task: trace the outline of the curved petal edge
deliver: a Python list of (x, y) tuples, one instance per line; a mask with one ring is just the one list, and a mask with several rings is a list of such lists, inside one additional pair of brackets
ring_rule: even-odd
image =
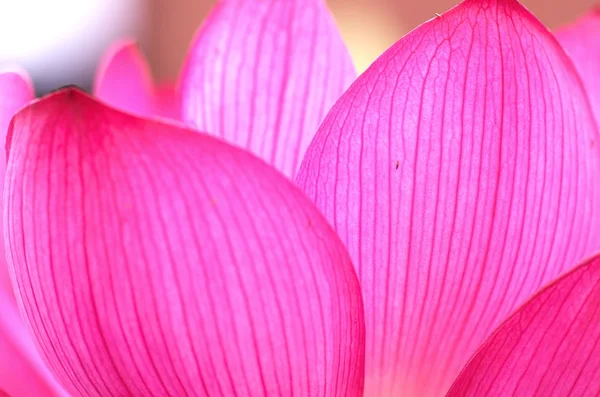
[(485, 396), (498, 397), (510, 395), (567, 397), (599, 395), (600, 389), (600, 255), (596, 255), (544, 288), (507, 319), (489, 339), (485, 342), (460, 375), (447, 395), (449, 397)]
[(446, 391), (475, 350), (508, 315), (543, 285), (600, 247), (600, 144), (598, 131), (588, 100), (574, 66), (551, 33), (516, 0), (468, 0), (419, 27), (395, 44), (355, 81), (327, 115), (307, 152), (296, 180), (337, 231), (347, 247), (361, 282), (366, 318), (366, 395), (401, 395), (438, 396)]
[(94, 83), (94, 95), (108, 104), (118, 109), (142, 116), (149, 117), (158, 116), (176, 120), (180, 119), (179, 110), (179, 95), (174, 85), (156, 88), (155, 87), (147, 60), (134, 40), (124, 39), (113, 44), (105, 53), (98, 68)]
[(311, 202), (288, 180), (253, 155), (207, 135), (119, 112), (76, 90), (67, 88), (43, 99), (22, 110), (13, 120), (11, 152), (8, 165), (5, 211), (8, 258), (15, 270), (16, 288), (32, 331), (54, 373), (73, 394), (122, 395), (268, 395), (361, 396), (364, 382), (364, 317), (358, 281), (344, 245)]
[(327, 111), (356, 77), (350, 56), (323, 0), (256, 1), (219, 1), (197, 34), (190, 49), (181, 75), (182, 117), (201, 131), (205, 131), (251, 151), (288, 176), (294, 177), (305, 151)]

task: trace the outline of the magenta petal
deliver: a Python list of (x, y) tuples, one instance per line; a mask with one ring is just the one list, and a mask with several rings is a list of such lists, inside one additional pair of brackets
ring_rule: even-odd
[(15, 116), (7, 176), (6, 225), (9, 259), (14, 265), (17, 291), (23, 299), (24, 311), (57, 376), (74, 394), (115, 395), (231, 396), (235, 395), (302, 396), (362, 396), (364, 377), (364, 320), (359, 284), (344, 246), (311, 202), (292, 183), (252, 155), (206, 135), (125, 114), (102, 105), (76, 90), (65, 89), (30, 106)]
[(155, 108), (156, 115), (176, 120), (181, 120), (178, 89), (175, 83), (167, 83), (157, 87), (156, 92), (156, 110)]
[(105, 54), (97, 73), (94, 85), (94, 94), (103, 101), (112, 106), (132, 113), (144, 116), (150, 116), (156, 114), (156, 102), (152, 79), (149, 67), (145, 58), (135, 42), (128, 40), (124, 40), (113, 45)]
[(498, 330), (485, 342), (463, 371), (449, 392), (448, 397), (471, 396), (503, 397), (508, 396), (550, 396), (557, 397), (580, 396), (596, 396), (600, 394), (600, 255), (596, 255), (539, 292), (500, 326)]
[(600, 17), (600, 6), (598, 8), (571, 25), (562, 28), (555, 33), (556, 36), (567, 52), (569, 54), (582, 78), (590, 98), (597, 122), (600, 124)]
[(41, 397), (63, 395), (65, 394), (42, 361), (35, 347), (28, 330), (24, 327), (16, 307), (13, 297), (0, 288), (0, 397), (5, 393), (12, 397), (25, 397), (30, 396)]
[(476, 348), (509, 313), (549, 280), (600, 245), (600, 153), (596, 127), (585, 94), (568, 58), (550, 33), (515, 0), (470, 0), (414, 30), (385, 53), (353, 84), (328, 114), (307, 153), (296, 181), (315, 202), (346, 244), (361, 281), (366, 318), (366, 395), (434, 396), (444, 393)]
[[(30, 78), (24, 70), (16, 69), (8, 71), (0, 71), (0, 141), (2, 144), (0, 147), (0, 192), (4, 183), (4, 178), (6, 162), (4, 144), (9, 123), (14, 113), (28, 102), (33, 99), (33, 87)], [(0, 289), (9, 292), (12, 296), (12, 289), (8, 272), (5, 260), (4, 244), (0, 241)], [(0, 219), (0, 226), (1, 226), (3, 219)], [(2, 207), (0, 203), (0, 212)]]
[(197, 35), (191, 48), (181, 76), (182, 104), (182, 118), (202, 131), (207, 131), (245, 148), (256, 154), (290, 177), (295, 175), (304, 153), (326, 113), (356, 76), (349, 54), (343, 43), (330, 14), (322, 0), (296, 0), (278, 1), (248, 0), (242, 1), (228, 0), (219, 2)]

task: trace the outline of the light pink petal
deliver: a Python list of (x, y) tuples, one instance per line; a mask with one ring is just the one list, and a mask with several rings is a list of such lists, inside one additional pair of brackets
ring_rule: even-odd
[(30, 78), (26, 71), (18, 68), (11, 68), (13, 69), (0, 70), (0, 140), (2, 144), (0, 146), (0, 186), (3, 185), (6, 162), (6, 153), (4, 145), (9, 124), (14, 114), (21, 108), (34, 98), (33, 86)]
[(561, 28), (555, 34), (558, 39), (572, 59), (583, 81), (588, 94), (598, 123), (600, 124), (600, 13), (600, 5), (596, 9), (576, 22), (568, 26)]
[(600, 256), (596, 255), (539, 292), (500, 326), (498, 330), (485, 342), (463, 371), (448, 393), (448, 397), (473, 396), (503, 397), (508, 396), (551, 396), (555, 397), (582, 396), (596, 396), (600, 394)]
[[(4, 183), (4, 178), (6, 162), (4, 144), (8, 127), (12, 117), (17, 110), (34, 98), (33, 89), (31, 81), (29, 77), (25, 71), (20, 69), (0, 71), (0, 174), (0, 192)], [(8, 271), (5, 259), (4, 244), (0, 240), (0, 290), (3, 290), (12, 295), (12, 288)], [(2, 224), (3, 219), (0, 219), (0, 227)]]
[(600, 244), (600, 142), (588, 102), (571, 63), (551, 34), (515, 0), (469, 0), (416, 29), (389, 49), (351, 87), (329, 113), (308, 150), (296, 181), (315, 202), (346, 244), (361, 281), (366, 318), (366, 396), (437, 396), (444, 393), (476, 348), (504, 318), (537, 289)]
[(326, 113), (356, 76), (350, 57), (328, 10), (322, 0), (289, 0), (285, 1), (263, 0), (220, 0), (193, 41), (181, 78), (182, 118), (200, 130), (214, 134), (253, 152), (290, 177), (295, 175), (304, 153)]
[(157, 115), (165, 117), (176, 118), (178, 107), (175, 102), (175, 93), (174, 89), (166, 95), (157, 93), (154, 87), (149, 66), (146, 59), (134, 41), (124, 40), (114, 44), (105, 54), (98, 70), (94, 86), (94, 94), (101, 100), (114, 107), (139, 115), (148, 117)]
[(32, 396), (39, 397), (65, 395), (65, 393), (52, 376), (42, 361), (34, 345), (31, 335), (22, 322), (13, 298), (8, 292), (0, 289), (0, 397), (5, 393), (12, 397), (28, 397)]
[(58, 377), (74, 394), (115, 395), (231, 396), (235, 395), (302, 396), (361, 396), (364, 378), (364, 322), (360, 288), (348, 255), (338, 237), (317, 210), (291, 182), (252, 155), (209, 136), (125, 114), (102, 105), (78, 91), (67, 88), (23, 110), (15, 117), (7, 176), (6, 212), (9, 259), (15, 267), (16, 285), (36, 337)]

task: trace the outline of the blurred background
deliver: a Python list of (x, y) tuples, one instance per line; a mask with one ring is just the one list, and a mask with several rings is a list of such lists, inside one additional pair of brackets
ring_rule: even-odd
[[(25, 68), (33, 77), (38, 93), (46, 92), (67, 84), (76, 84), (89, 89), (100, 56), (109, 44), (119, 37), (131, 37), (137, 39), (150, 62), (156, 81), (174, 81), (192, 36), (216, 0), (0, 0), (0, 67), (18, 64)], [(459, 0), (327, 0), (360, 72), (364, 71), (377, 56), (414, 27), (455, 5)], [(527, 7), (551, 28), (567, 23), (593, 6), (598, 0), (521, 0)]]

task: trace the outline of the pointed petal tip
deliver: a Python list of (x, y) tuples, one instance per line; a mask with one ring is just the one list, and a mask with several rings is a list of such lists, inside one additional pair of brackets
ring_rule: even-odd
[[(56, 375), (75, 392), (96, 389), (96, 394), (235, 395), (265, 394), (284, 395), (327, 395), (362, 396), (364, 361), (364, 324), (362, 300), (357, 279), (344, 246), (314, 205), (287, 179), (253, 155), (216, 138), (126, 114), (133, 122), (123, 123), (124, 114), (95, 101), (86, 108), (96, 116), (83, 118), (74, 106), (62, 106), (62, 117), (44, 117), (40, 102), (28, 111), (38, 113), (29, 118), (18, 118), (15, 126), (26, 139), (15, 138), (7, 179), (8, 245), (25, 314)], [(94, 101), (71, 87), (44, 99), (41, 104), (69, 101)], [(100, 151), (94, 141), (79, 138), (87, 129), (108, 138)], [(56, 288), (54, 280), (71, 280), (70, 289)], [(25, 259), (35, 254), (40, 259), (25, 269)], [(31, 244), (39, 232), (44, 234), (38, 244)]]
[(15, 118), (23, 113), (26, 113), (34, 111), (41, 106), (46, 106), (49, 104), (57, 102), (59, 106), (82, 100), (91, 100), (95, 102), (92, 95), (91, 95), (81, 88), (75, 85), (68, 85), (59, 88), (41, 97), (34, 99), (14, 114)]
[(179, 91), (175, 84), (162, 84), (156, 87), (153, 80), (150, 66), (136, 39), (132, 38), (122, 38), (108, 48), (102, 58), (94, 80), (94, 95), (111, 106), (146, 117), (157, 116), (172, 120), (181, 120)]
[(91, 95), (84, 90), (80, 87), (76, 85), (67, 85), (56, 89), (40, 98), (35, 102), (40, 103), (48, 102), (46, 101), (51, 100), (58, 100), (56, 99), (73, 100), (82, 97), (86, 97), (91, 98)]
[(351, 58), (331, 15), (323, 1), (278, 1), (276, 5), (261, 1), (229, 1), (219, 2), (195, 35), (182, 68), (181, 81), (181, 111), (183, 119), (194, 126), (247, 149), (265, 160), (290, 177), (294, 177), (307, 147), (327, 111), (357, 76)]
[(139, 46), (139, 41), (133, 37), (129, 37), (125, 36), (118, 39), (112, 42), (106, 50), (104, 54), (104, 58), (111, 58), (120, 52), (124, 50), (129, 51), (140, 51)]
[(365, 303), (367, 334), (365, 395), (435, 395), (446, 390), (477, 347), (501, 321), (536, 290), (587, 253), (600, 247), (600, 165), (597, 147), (589, 143), (597, 138), (595, 124), (577, 74), (558, 42), (532, 14), (515, 1), (472, 1), (467, 1), (411, 32), (386, 52), (339, 99), (319, 129), (305, 157), (296, 182), (314, 200), (346, 244), (359, 274)]
[(39, 108), (50, 106), (54, 109), (67, 108), (77, 101), (91, 101), (96, 102), (92, 96), (76, 85), (69, 85), (57, 89), (39, 98), (33, 99), (25, 106), (17, 110), (14, 114), (8, 126), (6, 134), (5, 149), (6, 158), (8, 161), (12, 143), (15, 120), (22, 118), (30, 118), (32, 114), (39, 114)]
[(136, 114), (144, 116), (151, 116), (157, 113), (156, 95), (150, 67), (137, 42), (129, 38), (125, 38), (113, 44), (105, 53), (96, 74), (94, 82), (94, 95), (111, 106)]
[(126, 58), (138, 62), (144, 58), (143, 54), (139, 46), (139, 42), (135, 39), (131, 37), (124, 37), (112, 43), (106, 50), (102, 56), (95, 75), (93, 92), (99, 91), (107, 73), (110, 72), (110, 69), (117, 58)]

